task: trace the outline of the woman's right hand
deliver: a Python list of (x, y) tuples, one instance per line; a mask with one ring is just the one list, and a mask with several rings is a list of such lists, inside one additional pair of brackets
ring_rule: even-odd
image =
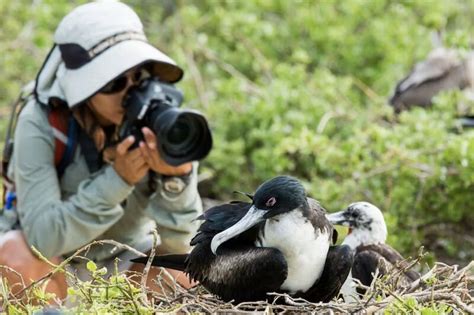
[(122, 179), (130, 185), (134, 185), (138, 182), (148, 173), (149, 167), (144, 158), (142, 153), (139, 148), (134, 149), (129, 151), (129, 149), (133, 144), (135, 142), (135, 138), (133, 136), (129, 136), (117, 145), (116, 149), (116, 153), (113, 166), (115, 170), (119, 175)]

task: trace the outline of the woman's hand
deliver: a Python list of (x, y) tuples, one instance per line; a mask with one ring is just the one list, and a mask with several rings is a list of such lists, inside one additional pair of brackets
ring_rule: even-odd
[(119, 175), (122, 179), (130, 185), (133, 185), (140, 181), (147, 173), (149, 169), (149, 166), (142, 153), (141, 148), (137, 148), (129, 151), (129, 149), (136, 139), (132, 136), (129, 136), (117, 145), (116, 149), (116, 153), (113, 166), (115, 170)]
[(150, 169), (157, 173), (164, 175), (171, 176), (180, 176), (185, 175), (190, 173), (192, 169), (192, 162), (187, 163), (177, 166), (172, 166), (168, 164), (161, 158), (157, 149), (157, 140), (155, 135), (149, 128), (145, 127), (142, 130), (145, 140), (145, 141), (140, 142), (140, 149), (144, 158)]

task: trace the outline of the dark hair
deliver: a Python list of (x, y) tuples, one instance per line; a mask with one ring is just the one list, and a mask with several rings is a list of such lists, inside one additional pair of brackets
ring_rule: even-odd
[(84, 102), (81, 104), (76, 106), (71, 110), (75, 118), (85, 132), (94, 142), (98, 151), (102, 151), (108, 143), (113, 143), (117, 142), (118, 138), (118, 126), (111, 132), (106, 132), (103, 127), (99, 124), (98, 120), (95, 114), (86, 102)]

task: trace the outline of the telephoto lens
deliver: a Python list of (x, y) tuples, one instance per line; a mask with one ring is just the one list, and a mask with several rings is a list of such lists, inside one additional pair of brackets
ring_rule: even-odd
[(199, 111), (179, 108), (183, 100), (183, 94), (172, 85), (164, 83), (155, 78), (146, 79), (138, 86), (131, 88), (125, 98), (123, 105), (125, 112), (124, 119), (120, 129), (120, 138), (122, 139), (130, 135), (134, 135), (138, 141), (143, 138), (141, 128), (145, 126), (150, 128), (157, 136), (158, 149), (161, 157), (169, 164), (175, 166), (188, 162), (203, 159), (210, 151), (212, 147), (212, 136), (206, 118)]

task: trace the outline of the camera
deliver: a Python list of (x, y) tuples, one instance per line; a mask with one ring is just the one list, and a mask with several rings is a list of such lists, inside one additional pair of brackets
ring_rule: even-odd
[(204, 158), (212, 148), (212, 136), (206, 118), (198, 111), (179, 108), (183, 100), (183, 94), (172, 85), (160, 81), (156, 78), (149, 78), (144, 80), (137, 86), (130, 88), (124, 100), (123, 105), (125, 112), (124, 118), (119, 131), (119, 138), (123, 139), (130, 135), (135, 136), (136, 141), (134, 145), (136, 147), (143, 138), (142, 127), (149, 127), (156, 134), (158, 148), (161, 158), (169, 164), (175, 166), (188, 162)]

